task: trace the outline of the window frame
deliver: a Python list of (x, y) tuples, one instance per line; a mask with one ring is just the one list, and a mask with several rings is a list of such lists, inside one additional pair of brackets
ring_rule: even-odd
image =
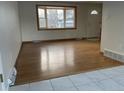
[[(37, 18), (36, 19), (37, 19), (37, 29), (38, 29), (38, 31), (43, 31), (43, 30), (74, 30), (74, 29), (77, 29), (77, 6), (62, 6), (62, 5), (40, 5), (38, 4), (36, 5), (36, 16)], [(40, 28), (40, 26), (39, 26), (39, 16), (38, 16), (38, 8), (39, 6), (48, 6), (48, 7), (65, 7), (66, 8), (67, 7), (67, 8), (74, 8), (74, 12), (75, 14), (74, 15), (75, 17), (74, 17), (74, 27), (71, 28), (47, 28), (47, 27), (46, 28)], [(46, 23), (47, 23), (47, 19), (46, 19)], [(67, 15), (64, 13), (64, 15)], [(45, 10), (46, 13), (47, 11)], [(64, 23), (65, 26), (65, 23)], [(65, 18), (64, 19), (65, 20)], [(46, 8), (45, 8), (46, 9)], [(65, 22), (65, 21), (64, 21)]]

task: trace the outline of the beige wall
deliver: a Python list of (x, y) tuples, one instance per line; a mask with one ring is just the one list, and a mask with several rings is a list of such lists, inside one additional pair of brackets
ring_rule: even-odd
[(0, 2), (0, 51), (2, 59), (3, 71), (4, 77), (5, 87), (7, 90), (8, 86), (7, 79), (8, 79), (13, 68), (16, 61), (16, 59), (18, 55), (21, 44), (20, 29), (19, 19), (18, 12), (18, 6), (17, 2)]
[[(81, 38), (86, 37), (87, 23), (87, 19), (88, 7), (92, 7), (92, 5), (90, 4), (85, 3), (85, 4), (80, 2), (76, 3), (77, 2), (19, 2), (20, 19), (21, 23), (22, 39), (24, 41), (40, 40), (59, 39), (76, 38)], [(49, 5), (76, 5), (77, 7), (77, 29), (75, 30), (65, 30), (67, 31), (62, 30), (44, 31), (37, 31), (37, 27), (36, 14), (36, 4)]]
[(103, 49), (108, 49), (114, 51), (112, 52), (116, 52), (122, 54), (124, 53), (124, 2), (104, 2), (103, 7), (103, 11), (102, 26), (102, 31), (101, 46), (101, 51), (105, 50)]

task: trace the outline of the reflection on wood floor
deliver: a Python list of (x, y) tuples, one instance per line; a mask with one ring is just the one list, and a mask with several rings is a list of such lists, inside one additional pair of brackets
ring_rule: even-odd
[(37, 43), (27, 43), (23, 44), (23, 46), (19, 56), (19, 58), (16, 65), (18, 73), (17, 75), (16, 84), (23, 84), (41, 80), (43, 80), (57, 77), (84, 72), (99, 69), (105, 68), (122, 65), (123, 63), (118, 62), (114, 60), (104, 57), (100, 52), (99, 41), (91, 40), (64, 40), (62, 41), (49, 41)]

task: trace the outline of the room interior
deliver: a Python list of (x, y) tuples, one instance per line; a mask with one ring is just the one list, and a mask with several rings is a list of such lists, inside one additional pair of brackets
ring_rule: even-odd
[[(52, 83), (54, 79), (64, 77), (69, 77), (74, 75), (78, 75), (84, 73), (89, 73), (93, 71), (101, 71), (104, 69), (109, 69), (115, 67), (118, 73), (122, 73), (123, 69), (124, 56), (123, 54), (124, 50), (123, 31), (123, 18), (124, 14), (122, 13), (124, 9), (123, 8), (124, 2), (97, 2), (73, 1), (75, 2), (69, 1), (29, 1), (25, 1), (1, 2), (0, 0), (0, 43), (1, 41), (0, 48), (0, 77), (2, 82), (0, 84), (0, 90), (7, 90), (14, 86), (18, 86), (47, 80), (51, 80)], [(121, 71), (116, 68), (121, 67)], [(70, 90), (73, 87), (69, 87)], [(57, 90), (55, 87), (53, 90)], [(68, 15), (70, 12), (71, 16)]]

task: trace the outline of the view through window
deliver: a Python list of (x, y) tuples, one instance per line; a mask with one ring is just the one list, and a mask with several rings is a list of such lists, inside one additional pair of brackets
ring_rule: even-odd
[(76, 13), (76, 7), (72, 6), (61, 7), (59, 6), (44, 6), (38, 5), (37, 8), (37, 15), (38, 23), (38, 27), (39, 31), (41, 29), (72, 29), (76, 28), (76, 15), (75, 17)]

